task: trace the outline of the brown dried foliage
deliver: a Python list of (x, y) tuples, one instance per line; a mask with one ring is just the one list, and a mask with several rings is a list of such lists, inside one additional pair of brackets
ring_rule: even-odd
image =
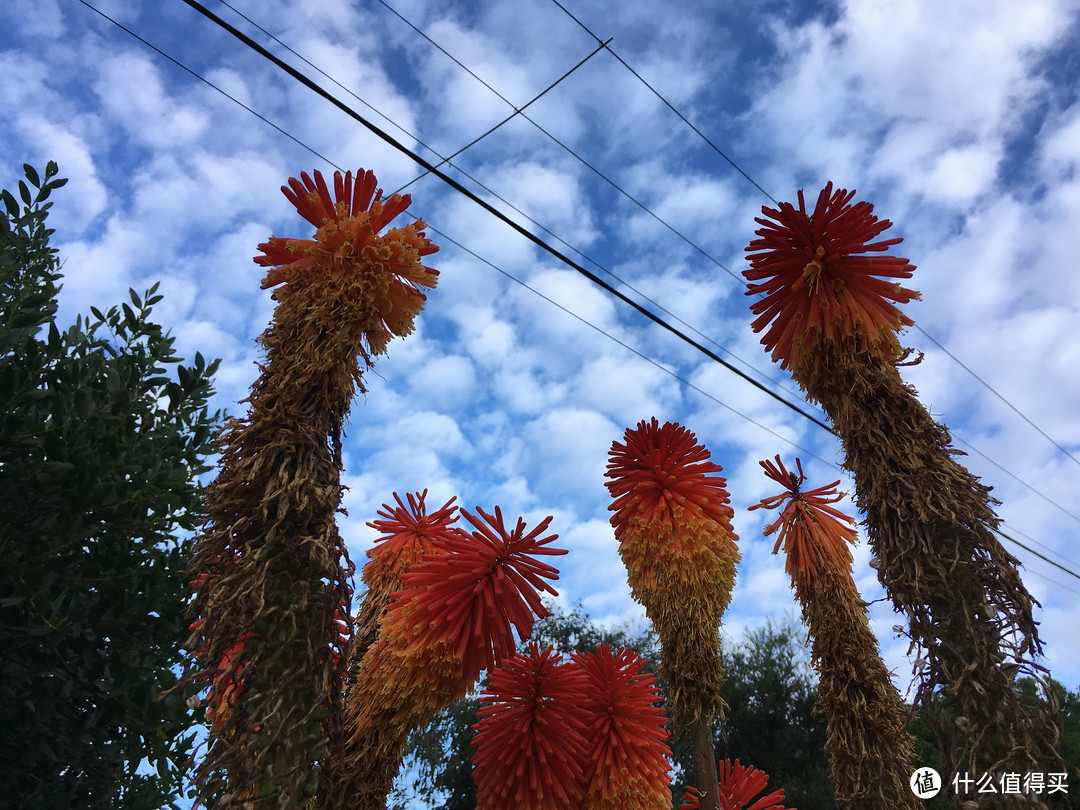
[[(1046, 670), (1036, 662), (1043, 650), (1032, 611), (1037, 603), (1020, 580), (1017, 560), (1004, 549), (993, 534), (998, 522), (988, 488), (956, 461), (947, 429), (933, 420), (893, 365), (883, 362), (848, 362), (830, 355), (828, 371), (815, 378), (807, 393), (823, 405), (843, 442), (847, 466), (855, 475), (858, 506), (863, 510), (879, 577), (898, 611), (907, 615), (912, 648), (924, 662), (916, 700), (927, 708), (946, 772), (1044, 771), (1059, 766), (1060, 721), (1044, 678)], [(1029, 674), (1044, 687), (1045, 703), (1025, 697), (1015, 687), (1016, 677)], [(1023, 796), (999, 806), (1017, 806)]]
[(249, 632), (240, 673), (237, 705), (212, 736), (194, 777), (202, 795), (224, 792), (216, 807), (297, 807), (321, 788), (318, 763), (340, 750), (343, 650), (330, 645), (337, 636), (336, 612), (350, 598), (347, 583), (353, 569), (334, 519), (340, 503), (341, 431), (355, 390), (364, 391), (357, 352), (367, 311), (361, 296), (347, 295), (342, 282), (321, 277), (299, 288), (276, 310), (273, 323), (259, 339), (268, 359), (251, 391), (249, 416), (229, 422), (221, 438), (220, 474), (206, 492), (207, 523), (197, 539), (189, 571), (193, 579), (207, 576), (190, 609), (191, 618), (205, 620), (189, 642), (189, 649), (198, 650), (204, 671), (186, 674), (187, 682), (202, 685), (208, 663), (221, 660), (222, 653)]
[(923, 805), (909, 789), (908, 780), (913, 769), (914, 738), (906, 731), (910, 716), (880, 656), (877, 643), (849, 572), (824, 571), (795, 590), (812, 638), (812, 657), (819, 676), (819, 706), (827, 721), (826, 746), (839, 810), (916, 810)]

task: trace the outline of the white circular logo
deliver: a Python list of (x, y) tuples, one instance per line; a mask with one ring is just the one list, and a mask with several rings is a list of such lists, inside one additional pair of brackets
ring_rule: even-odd
[(921, 799), (927, 799), (936, 796), (942, 788), (941, 778), (937, 771), (928, 767), (920, 767), (912, 773), (909, 784), (914, 795)]

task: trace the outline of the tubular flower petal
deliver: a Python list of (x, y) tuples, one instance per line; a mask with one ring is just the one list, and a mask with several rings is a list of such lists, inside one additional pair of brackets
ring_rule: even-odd
[(871, 353), (892, 361), (902, 355), (895, 333), (914, 322), (893, 305), (920, 298), (916, 291), (901, 287), (894, 279), (908, 279), (915, 268), (903, 257), (857, 255), (885, 251), (902, 241), (901, 237), (872, 242), (893, 223), (873, 216), (873, 205), (867, 202), (850, 203), (856, 192), (840, 189), (834, 193), (831, 181), (820, 193), (813, 213), (808, 215), (802, 190), (798, 192), (799, 208), (780, 202), (779, 210), (762, 207), (766, 218), (754, 218), (762, 227), (746, 250), (751, 267), (743, 273), (749, 282), (747, 295), (766, 294), (750, 307), (757, 317), (751, 325), (755, 333), (769, 327), (761, 342), (783, 368), (815, 374), (821, 351), (852, 350)]
[(340, 288), (339, 295), (362, 295), (370, 301), (370, 314), (362, 332), (370, 355), (381, 354), (392, 337), (410, 334), (414, 320), (427, 299), (421, 289), (436, 286), (438, 271), (422, 265), (421, 258), (439, 250), (425, 236), (423, 219), (380, 235), (380, 231), (409, 207), (411, 196), (394, 195), (384, 202), (378, 199), (381, 193), (372, 171), (359, 170), (354, 182), (352, 173), (335, 172), (333, 198), (320, 171), (301, 174), (301, 179), (291, 178), (282, 191), (303, 217), (318, 229), (314, 239), (287, 239), (275, 237), (257, 247), (262, 253), (253, 260), (269, 269), (261, 287), (278, 287), (272, 296), (279, 301), (317, 280), (330, 280)]
[(763, 499), (749, 509), (783, 507), (779, 518), (764, 529), (765, 537), (780, 529), (773, 550), (774, 555), (783, 546), (787, 559), (785, 570), (796, 585), (804, 586), (824, 572), (854, 591), (855, 587), (851, 574), (852, 557), (849, 546), (856, 541), (855, 520), (830, 505), (842, 499), (843, 495), (835, 490), (840, 481), (808, 491), (799, 491), (804, 478), (800, 459), (796, 459), (798, 475), (788, 471), (777, 454), (774, 462), (764, 461), (759, 462), (768, 477), (786, 487), (783, 493)]
[[(778, 789), (763, 797), (755, 799), (767, 786), (769, 778), (767, 774), (750, 766), (744, 768), (737, 758), (733, 766), (730, 760), (719, 761), (720, 810), (784, 810), (785, 795), (783, 789)], [(692, 787), (688, 787), (679, 810), (696, 810), (699, 806), (698, 791)]]
[[(211, 687), (206, 697), (206, 721), (214, 731), (220, 730), (234, 709), (239, 695), (243, 688), (243, 672), (248, 663), (247, 648), (244, 640), (239, 640), (224, 651), (217, 668), (218, 672), (213, 678)], [(247, 633), (244, 639), (254, 637), (255, 633)]]
[(506, 529), (500, 508), (496, 507), (494, 516), (478, 509), (479, 518), (462, 509), (461, 514), (475, 529), (470, 535), (460, 529), (449, 534), (444, 545), (445, 555), (427, 555), (406, 572), (385, 618), (382, 632), (404, 649), (420, 649), (451, 640), (462, 663), (464, 679), (471, 684), (482, 671), (515, 653), (514, 629), (523, 640), (530, 634), (534, 618), (548, 615), (536, 591), (558, 594), (545, 580), (558, 578), (558, 569), (533, 557), (560, 555), (568, 550), (547, 547), (558, 535), (541, 536), (553, 519), (549, 516), (528, 533), (524, 522), (520, 517), (512, 532)]
[(530, 643), (527, 653), (512, 656), (491, 672), (488, 687), (483, 691), (473, 743), (477, 748), (473, 758), (478, 809), (512, 807), (522, 810), (579, 809), (583, 785), (582, 763), (588, 760), (589, 749), (586, 738), (586, 721), (582, 715), (586, 678), (584, 671), (576, 666), (559, 663), (562, 658), (549, 647), (541, 653), (536, 643)]
[(613, 654), (608, 645), (600, 645), (594, 653), (573, 653), (572, 657), (586, 676), (583, 710), (589, 754), (585, 777), (585, 795), (581, 806), (586, 810), (667, 810), (671, 804), (668, 735), (664, 727), (665, 717), (654, 675), (640, 671), (646, 661), (631, 650), (621, 649)]

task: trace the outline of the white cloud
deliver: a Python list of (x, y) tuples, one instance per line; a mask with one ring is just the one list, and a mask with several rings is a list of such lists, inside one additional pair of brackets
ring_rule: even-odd
[[(579, 10), (584, 21), (772, 194), (789, 201), (802, 186), (811, 198), (829, 178), (853, 188), (895, 222), (925, 301), (910, 308), (921, 326), (1048, 432), (1079, 455), (1076, 320), (1080, 289), (1071, 236), (1080, 217), (1078, 115), (1064, 39), (1079, 10), (1075, 2), (933, 4), (927, 0), (851, 0), (825, 13), (777, 3), (733, 10), (686, 2), (667, 15), (638, 2)], [(355, 551), (371, 541), (366, 522), (392, 493), (431, 487), (437, 498), (558, 516), (554, 527), (572, 547), (559, 590), (605, 620), (635, 615), (607, 521), (603, 474), (609, 443), (642, 418), (676, 419), (695, 431), (726, 470), (745, 556), (727, 621), (729, 628), (753, 627), (792, 603), (782, 563), (757, 536), (765, 516), (744, 509), (770, 490), (757, 459), (802, 456), (813, 479), (833, 481), (839, 446), (825, 433), (640, 317), (432, 177), (412, 185), (413, 213), (747, 417), (739, 417), (449, 244), (428, 260), (443, 273), (413, 336), (395, 343), (367, 379), (371, 391), (354, 405), (346, 446), (349, 519), (342, 529)], [(322, 166), (319, 159), (97, 18), (51, 3), (33, 20), (22, 2), (0, 8), (0, 22), (16, 22), (0, 43), (0, 97), (11, 114), (0, 141), (11, 178), (22, 161), (58, 160), (71, 183), (56, 193), (53, 226), (65, 263), (64, 311), (110, 305), (159, 278), (167, 298), (155, 309), (185, 354), (222, 355), (221, 400), (242, 398), (256, 374), (254, 337), (267, 325), (273, 305), (251, 258), (268, 235), (307, 237), (310, 231), (277, 190), (290, 175)], [(462, 154), (459, 163), (501, 195), (767, 376), (791, 385), (751, 334), (744, 287), (519, 117)], [(528, 111), (542, 125), (738, 274), (763, 198), (607, 52), (599, 53)], [(385, 9), (309, 2), (249, 4), (243, 10), (389, 117), (444, 152), (456, 150), (512, 111)], [(187, 11), (125, 6), (139, 31), (344, 168), (372, 167), (388, 191), (420, 174), (408, 158)], [(538, 2), (463, 7), (414, 0), (392, 4), (517, 104), (527, 100), (595, 47), (594, 40), (553, 4)], [(1080, 481), (1076, 467), (914, 329), (904, 340), (928, 350), (924, 365), (903, 372), (949, 426), (1053, 499), (1068, 505)], [(966, 460), (1004, 497), (1009, 524), (1067, 555), (1075, 525), (1039, 497), (973, 455)], [(1064, 618), (1074, 596), (1037, 579), (1053, 661), (1066, 683), (1080, 682), (1080, 667)], [(873, 613), (887, 659), (903, 681), (908, 671), (885, 605)], [(859, 586), (875, 585), (864, 549), (855, 555)], [(342, 91), (342, 98), (389, 131), (395, 129)], [(62, 15), (60, 34), (39, 23)]]

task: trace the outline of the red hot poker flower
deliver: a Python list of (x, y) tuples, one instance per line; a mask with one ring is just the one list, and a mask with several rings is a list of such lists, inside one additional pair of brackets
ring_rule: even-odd
[(613, 499), (609, 509), (616, 514), (610, 519), (617, 538), (623, 537), (631, 522), (642, 526), (656, 522), (668, 528), (679, 522), (683, 514), (705, 517), (728, 529), (735, 512), (728, 506), (729, 496), (725, 488), (725, 479), (711, 475), (722, 471), (722, 467), (710, 461), (707, 447), (698, 443), (693, 433), (677, 423), (666, 423), (661, 427), (654, 416), (650, 422), (641, 421), (635, 430), (626, 430), (625, 444), (613, 443), (606, 477), (612, 479), (606, 485)]
[(671, 801), (668, 759), (670, 750), (666, 743), (665, 716), (654, 675), (640, 671), (646, 662), (633, 651), (623, 648), (613, 654), (607, 644), (598, 647), (595, 653), (573, 653), (572, 657), (586, 675), (584, 715), (586, 719), (589, 763), (585, 777), (585, 799), (582, 805), (589, 808), (618, 808), (622, 810), (667, 810)]
[[(769, 778), (767, 774), (751, 766), (743, 767), (737, 758), (733, 766), (731, 761), (726, 759), (719, 762), (719, 775), (721, 810), (784, 810), (785, 795), (783, 789), (779, 789), (754, 801), (755, 797), (766, 789)], [(688, 787), (679, 810), (695, 810), (699, 807), (698, 792), (694, 787)]]
[(521, 518), (511, 532), (505, 527), (501, 511), (497, 506), (493, 516), (477, 508), (479, 518), (462, 509), (461, 514), (474, 528), (474, 532), (452, 531), (443, 546), (446, 554), (426, 556), (403, 575), (401, 590), (396, 593), (384, 621), (383, 633), (398, 640), (406, 648), (419, 649), (454, 640), (458, 659), (462, 659), (464, 678), (471, 684), (482, 672), (515, 653), (514, 629), (520, 638), (528, 638), (535, 618), (548, 616), (537, 591), (558, 594), (544, 579), (558, 579), (558, 569), (533, 557), (566, 554), (568, 550), (547, 547), (558, 535), (541, 536), (553, 519), (549, 516), (528, 533)]
[(382, 533), (376, 540), (376, 546), (367, 552), (370, 560), (363, 568), (363, 579), (369, 588), (376, 588), (382, 577), (398, 577), (426, 554), (439, 553), (443, 543), (452, 531), (452, 525), (457, 519), (457, 508), (453, 497), (437, 510), (427, 513), (425, 503), (427, 492), (426, 488), (422, 493), (407, 493), (408, 507), (397, 493), (393, 493), (397, 507), (385, 503), (378, 513), (384, 520), (369, 521), (367, 525)]
[(549, 647), (541, 653), (534, 641), (526, 653), (514, 655), (490, 672), (489, 684), (482, 694), (473, 743), (477, 747), (473, 760), (479, 810), (513, 807), (523, 810), (551, 810), (579, 807), (583, 786), (582, 764), (589, 757), (582, 706), (586, 675), (578, 666), (559, 664), (561, 657)]
[(855, 586), (850, 574), (852, 558), (849, 546), (856, 540), (855, 522), (851, 517), (830, 505), (844, 498), (836, 489), (840, 481), (808, 491), (800, 491), (799, 487), (805, 479), (800, 459), (796, 459), (798, 475), (788, 471), (777, 454), (774, 462), (759, 461), (767, 476), (785, 487), (785, 492), (764, 499), (749, 509), (784, 507), (780, 516), (763, 530), (765, 537), (780, 529), (773, 551), (774, 555), (783, 546), (787, 556), (785, 569), (795, 585), (804, 585), (825, 569), (854, 590)]
[(394, 195), (382, 203), (374, 173), (359, 169), (354, 183), (352, 172), (334, 174), (335, 193), (333, 199), (321, 172), (315, 170), (313, 178), (302, 172), (300, 181), (292, 177), (282, 191), (301, 215), (318, 229), (313, 240), (273, 238), (257, 247), (263, 254), (254, 258), (255, 263), (270, 268), (262, 284), (263, 289), (283, 285), (273, 295), (279, 301), (316, 279), (331, 279), (341, 287), (340, 294), (362, 295), (372, 300), (371, 321), (365, 325), (364, 336), (372, 356), (382, 353), (393, 335), (404, 336), (412, 331), (414, 319), (427, 299), (419, 288), (434, 288), (439, 272), (421, 264), (421, 258), (439, 250), (425, 237), (423, 219), (380, 236), (379, 232), (410, 206), (411, 196)]
[(813, 213), (808, 215), (802, 191), (798, 191), (799, 210), (789, 203), (780, 203), (779, 210), (762, 207), (767, 218), (754, 218), (763, 227), (755, 232), (759, 237), (746, 248), (751, 267), (743, 273), (750, 283), (747, 295), (766, 294), (750, 307), (756, 317), (751, 326), (756, 333), (769, 326), (761, 342), (784, 369), (790, 366), (795, 374), (816, 372), (819, 351), (869, 351), (891, 361), (901, 353), (894, 333), (914, 323), (891, 302), (904, 303), (920, 297), (916, 291), (899, 286), (894, 279), (909, 278), (915, 268), (903, 257), (857, 255), (884, 251), (902, 241), (901, 237), (872, 242), (893, 223), (873, 216), (873, 205), (867, 202), (850, 203), (856, 192), (840, 189), (834, 193), (831, 181), (820, 193)]

